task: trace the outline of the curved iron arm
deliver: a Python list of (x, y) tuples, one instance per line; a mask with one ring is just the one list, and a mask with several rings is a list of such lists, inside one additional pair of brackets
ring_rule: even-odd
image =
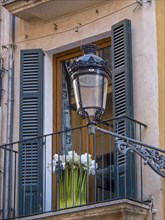
[(154, 147), (141, 142), (131, 138), (126, 137), (110, 131), (98, 127), (94, 124), (90, 124), (89, 127), (91, 135), (92, 134), (94, 134), (96, 130), (115, 137), (116, 145), (120, 153), (126, 154), (128, 151), (132, 150), (138, 154), (138, 155), (144, 159), (144, 163), (145, 165), (149, 165), (158, 175), (165, 178), (165, 150), (159, 149), (161, 148)]
[(159, 148), (153, 149), (148, 148), (148, 146), (146, 147), (144, 143), (139, 143), (139, 145), (134, 145), (136, 144), (131, 143), (131, 141), (127, 141), (129, 142), (122, 140), (116, 140), (118, 151), (124, 154), (125, 154), (130, 150), (132, 150), (138, 154), (138, 155), (144, 159), (144, 163), (145, 165), (149, 165), (156, 173), (163, 177), (165, 177), (165, 156), (160, 153)]

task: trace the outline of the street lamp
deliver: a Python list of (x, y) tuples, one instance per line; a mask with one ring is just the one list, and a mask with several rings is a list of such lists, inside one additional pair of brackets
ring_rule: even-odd
[(96, 130), (109, 135), (112, 135), (115, 139), (116, 146), (120, 153), (126, 154), (128, 151), (132, 150), (144, 159), (144, 164), (148, 164), (156, 173), (165, 178), (165, 150), (152, 146), (143, 143), (134, 139), (103, 129), (96, 126), (96, 122), (100, 119), (102, 115), (105, 111), (106, 101), (107, 94), (108, 80), (111, 76), (110, 66), (108, 61), (104, 61), (103, 59), (96, 55), (96, 45), (92, 44), (88, 44), (81, 47), (84, 54), (79, 58), (72, 63), (68, 69), (73, 85), (77, 109), (77, 113), (82, 117), (88, 119), (88, 123), (91, 134), (95, 134)]
[(105, 112), (106, 100), (107, 94), (108, 80), (111, 76), (110, 66), (108, 61), (104, 61), (103, 59), (96, 55), (96, 45), (92, 44), (82, 46), (82, 49), (84, 55), (79, 58), (73, 62), (70, 66), (69, 71), (73, 84), (73, 86), (78, 114), (82, 117), (88, 119), (88, 121), (96, 121), (100, 119), (101, 115)]

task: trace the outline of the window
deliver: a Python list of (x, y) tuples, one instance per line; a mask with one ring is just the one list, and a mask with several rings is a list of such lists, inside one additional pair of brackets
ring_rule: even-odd
[[(110, 81), (107, 103), (107, 112), (104, 117), (106, 118), (115, 117), (119, 117), (125, 115), (133, 117), (132, 69), (131, 66), (131, 24), (129, 20), (124, 20), (111, 27), (111, 37), (95, 43), (99, 46), (99, 55), (106, 59), (108, 56), (112, 63), (112, 84)], [(21, 96), (20, 107), (20, 140), (43, 135), (43, 54), (42, 50), (23, 50), (21, 53), (21, 87), (20, 92)], [(19, 183), (19, 200), (22, 201), (26, 200), (26, 207), (24, 207), (20, 201), (20, 214), (27, 214), (42, 211), (43, 185), (42, 187), (43, 159), (43, 153), (42, 148), (38, 147), (44, 144), (37, 141), (31, 146), (26, 145), (20, 146), (20, 155), (19, 162), (20, 166)], [(59, 131), (66, 126), (74, 126), (86, 123), (77, 116), (74, 110), (74, 99), (72, 95), (71, 85), (67, 84), (67, 74), (61, 74), (66, 72), (65, 61), (81, 56), (81, 52), (78, 48), (58, 54), (54, 56), (53, 63), (53, 132)], [(118, 197), (123, 196), (134, 198), (136, 195), (136, 174), (134, 171), (135, 161), (130, 152), (127, 156), (122, 155), (113, 149), (114, 153), (113, 157), (114, 159), (114, 190)], [(133, 133), (131, 125), (126, 124), (125, 120), (121, 119), (117, 126), (114, 126), (114, 131), (132, 138)], [(65, 125), (62, 121), (64, 110), (67, 110), (65, 120)], [(33, 210), (29, 210), (27, 204), (32, 204)], [(127, 190), (127, 195), (122, 195), (126, 186)], [(127, 170), (126, 175), (128, 176), (123, 176), (123, 170)], [(124, 181), (128, 178), (130, 184), (128, 184)], [(35, 175), (36, 180), (33, 179), (33, 172)], [(67, 101), (62, 102), (62, 97)], [(57, 149), (53, 149), (53, 153), (55, 153)], [(110, 53), (110, 45), (112, 49)], [(115, 188), (118, 184), (119, 188)]]

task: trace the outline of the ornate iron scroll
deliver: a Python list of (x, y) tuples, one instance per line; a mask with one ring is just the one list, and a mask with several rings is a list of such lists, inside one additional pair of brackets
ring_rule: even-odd
[(149, 165), (156, 173), (165, 178), (165, 150), (146, 144), (131, 138), (124, 136), (118, 134), (104, 129), (98, 127), (94, 125), (90, 125), (91, 134), (94, 134), (96, 130), (115, 137), (117, 149), (122, 153), (125, 154), (129, 151), (131, 151), (131, 150), (137, 153), (140, 157), (144, 159), (144, 163), (145, 165)]
[(149, 148), (149, 145), (145, 146), (145, 144), (139, 142), (139, 144), (135, 144), (131, 143), (131, 140), (128, 141), (120, 140), (117, 138), (116, 142), (118, 150), (122, 153), (125, 154), (129, 151), (132, 150), (138, 154), (138, 155), (144, 159), (144, 163), (145, 165), (149, 165), (156, 173), (163, 177), (165, 177), (165, 157), (162, 153), (162, 149), (161, 151), (161, 153), (159, 148), (155, 148), (153, 147)]

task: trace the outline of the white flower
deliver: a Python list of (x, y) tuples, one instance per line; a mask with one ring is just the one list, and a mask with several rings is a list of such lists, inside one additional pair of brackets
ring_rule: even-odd
[(81, 157), (80, 162), (85, 165), (87, 165), (87, 162), (89, 164), (91, 160), (91, 155), (86, 153), (84, 154), (83, 154), (79, 157)]
[(70, 163), (70, 164), (74, 164), (78, 165), (80, 158), (80, 156), (74, 151), (70, 151), (69, 151), (67, 156), (66, 154), (66, 161)]
[(81, 170), (87, 171), (88, 175), (92, 174), (93, 176), (95, 173), (95, 171), (97, 168), (98, 167), (96, 162), (94, 161), (96, 160), (92, 160), (92, 156), (91, 155), (87, 153), (80, 155), (79, 155), (74, 151), (69, 151), (67, 155), (61, 155), (55, 154), (53, 159), (52, 162), (53, 163), (48, 163), (47, 167), (50, 172), (55, 172), (59, 170), (61, 170), (61, 171), (66, 169), (73, 168), (73, 169), (76, 168), (83, 169)]
[(89, 176), (90, 174), (95, 175), (95, 171), (98, 167), (97, 163), (95, 163), (95, 160), (92, 160), (89, 168)]
[(67, 162), (71, 162), (72, 160), (72, 156), (73, 155), (70, 154), (66, 155), (66, 160)]
[(74, 162), (77, 166), (78, 165), (80, 160), (80, 156), (76, 153), (75, 152), (74, 158)]

